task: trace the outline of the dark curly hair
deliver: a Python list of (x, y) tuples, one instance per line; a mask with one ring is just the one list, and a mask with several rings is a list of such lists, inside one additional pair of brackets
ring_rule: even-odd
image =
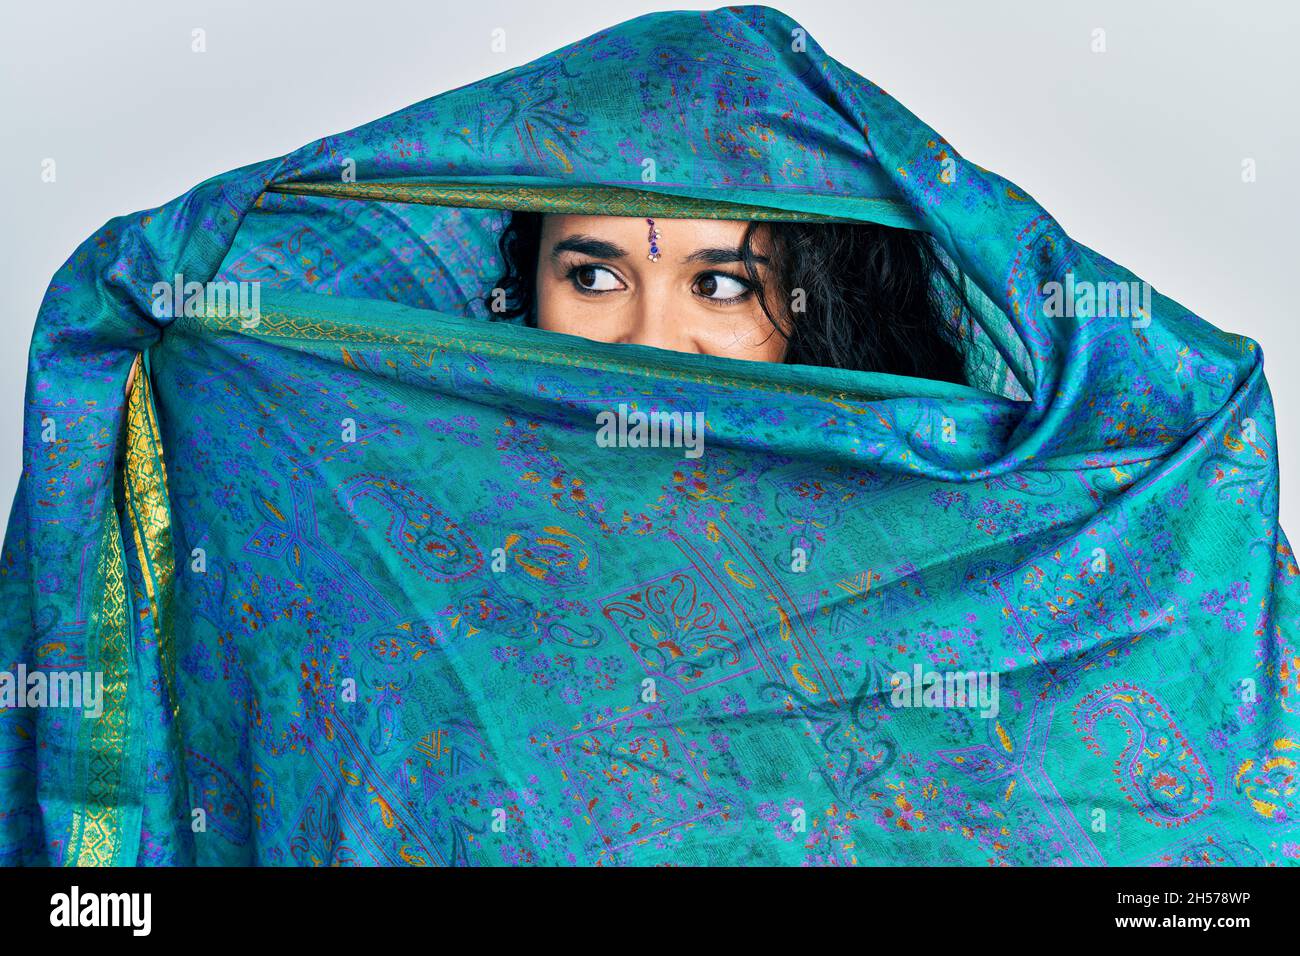
[[(744, 265), (764, 313), (788, 342), (785, 362), (922, 377), (966, 384), (962, 326), (973, 310), (959, 277), (928, 234), (870, 223), (768, 222), (778, 295), (790, 302), (796, 290), (803, 290), (804, 311), (791, 311), (792, 327), (787, 334), (768, 306), (752, 249), (754, 229), (761, 223), (750, 221), (741, 244)], [(498, 242), (506, 271), (485, 301), (494, 320), (524, 317), (526, 325), (536, 324), (536, 269), (540, 246), (543, 213), (514, 211)]]

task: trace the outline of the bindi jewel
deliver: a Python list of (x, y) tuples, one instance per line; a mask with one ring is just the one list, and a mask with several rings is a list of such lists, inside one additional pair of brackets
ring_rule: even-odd
[(653, 262), (657, 262), (660, 257), (660, 251), (657, 243), (661, 235), (653, 219), (647, 217), (646, 221), (650, 228), (648, 238), (650, 250), (648, 255), (648, 259)]

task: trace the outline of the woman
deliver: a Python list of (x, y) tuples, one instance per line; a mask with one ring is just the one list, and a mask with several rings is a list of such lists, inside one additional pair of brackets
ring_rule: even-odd
[[(1300, 859), (1299, 569), (1279, 525), (1273, 408), (1257, 343), (1219, 330), (1073, 238), (1021, 188), (963, 158), (933, 129), (826, 52), (783, 12), (751, 6), (651, 14), (601, 31), (552, 54), (278, 158), (219, 175), (163, 207), (113, 221), (87, 239), (50, 284), (31, 342), (21, 482), (0, 564), (0, 855), (9, 864), (133, 865), (913, 865), (1288, 864)], [(44, 692), (100, 677), (77, 709)]]
[[(963, 290), (928, 234), (873, 224), (749, 223), (732, 220), (676, 220), (515, 212), (502, 232), (498, 247), (507, 269), (487, 299), (488, 308), (501, 319), (524, 317), (529, 325), (607, 342), (627, 342), (680, 351), (760, 361), (775, 361), (917, 376), (965, 384), (961, 331), (969, 319)], [(962, 304), (955, 321), (947, 305), (950, 300)]]

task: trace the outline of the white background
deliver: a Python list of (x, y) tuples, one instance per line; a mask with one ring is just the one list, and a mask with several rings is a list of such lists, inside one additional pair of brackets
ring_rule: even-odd
[[(1278, 412), (1283, 526), (1295, 533), (1300, 515), (1300, 348), (1289, 284), (1300, 272), (1293, 238), (1300, 209), (1299, 59), (1300, 5), (1287, 2), (1082, 2), (934, 0), (911, 4), (821, 0), (779, 2), (834, 57), (874, 81), (945, 136), (963, 156), (1020, 184), (1055, 216), (1070, 235), (1115, 260), (1210, 322), (1260, 341)], [(721, 3), (567, 2), (396, 0), (214, 3), (140, 0), (133, 2), (4, 4), (0, 18), (0, 405), (0, 516), (6, 517), (19, 476), (26, 356), (37, 308), (51, 276), (85, 237), (115, 215), (156, 206), (221, 171), (285, 153), (327, 134), (354, 127), (414, 102), (520, 64), (623, 20), (656, 9), (713, 9)], [(1240, 165), (1247, 156), (1257, 161), (1257, 182), (1242, 183)], [(191, 53), (191, 29), (206, 29), (207, 53)], [(41, 162), (57, 161), (57, 183), (41, 182)], [(1092, 53), (1092, 30), (1105, 29), (1107, 52)], [(506, 52), (489, 48), (494, 28), (506, 30)]]

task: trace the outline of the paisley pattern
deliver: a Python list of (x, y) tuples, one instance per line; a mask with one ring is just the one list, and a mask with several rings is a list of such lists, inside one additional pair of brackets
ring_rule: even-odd
[[(1120, 316), (1050, 309), (1050, 283), (1128, 284), (1138, 277), (1069, 237), (1023, 189), (980, 167), (771, 6), (639, 16), (528, 63), (281, 157), (215, 177), (162, 207), (112, 221), (81, 245), (49, 286), (31, 345), (22, 478), (0, 558), (0, 668), (103, 674), (103, 713), (35, 706), (0, 708), (0, 863), (124, 865), (1293, 865), (1300, 861), (1300, 568), (1278, 522), (1275, 416), (1257, 343), (1218, 329), (1152, 289), (1149, 311)], [(483, 299), (502, 271), (496, 244), (510, 207), (629, 215), (869, 221), (929, 230), (968, 277), (977, 310), (966, 386), (895, 376), (747, 362), (612, 345), (491, 321)], [(618, 406), (704, 415), (704, 452), (597, 444), (597, 415)], [(194, 282), (258, 283), (260, 315), (155, 315), (151, 289), (179, 274)], [(969, 676), (972, 700), (944, 696)]]
[(1200, 759), (1154, 695), (1134, 687), (1109, 685), (1088, 695), (1076, 707), (1076, 720), (1087, 732), (1086, 739), (1095, 753), (1103, 754), (1100, 725), (1106, 717), (1113, 717), (1123, 730), (1125, 737), (1114, 767), (1116, 782), (1143, 818), (1155, 825), (1171, 827), (1184, 825), (1207, 812), (1214, 801), (1213, 783), (1205, 774)]

